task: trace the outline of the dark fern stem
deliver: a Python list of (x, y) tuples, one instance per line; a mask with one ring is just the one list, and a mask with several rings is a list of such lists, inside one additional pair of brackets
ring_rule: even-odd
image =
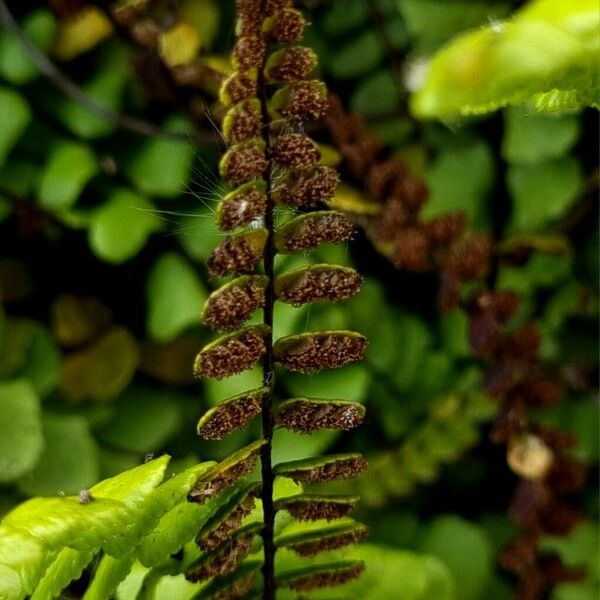
[[(262, 386), (223, 400), (200, 419), (197, 432), (206, 439), (221, 439), (261, 415), (263, 438), (229, 456), (198, 481), (188, 499), (197, 503), (224, 493), (226, 498), (196, 538), (204, 553), (187, 575), (193, 582), (213, 578), (205, 597), (232, 598), (250, 597), (274, 600), (278, 586), (303, 591), (341, 584), (361, 574), (363, 562), (352, 560), (323, 563), (279, 573), (274, 565), (277, 548), (286, 548), (303, 557), (353, 544), (367, 535), (365, 526), (351, 522), (289, 536), (277, 529), (276, 512), (283, 511), (298, 521), (334, 520), (348, 515), (357, 498), (306, 493), (276, 499), (274, 491), (276, 477), (285, 477), (306, 485), (353, 477), (367, 466), (359, 454), (342, 454), (277, 464), (271, 462), (274, 426), (308, 434), (320, 429), (349, 429), (362, 423), (365, 408), (349, 401), (305, 397), (280, 400), (275, 397), (276, 366), (291, 371), (305, 373), (340, 367), (362, 359), (366, 348), (366, 338), (352, 331), (307, 332), (273, 340), (274, 308), (278, 301), (298, 306), (311, 302), (343, 300), (359, 292), (363, 278), (352, 269), (338, 265), (318, 264), (282, 273), (275, 273), (276, 255), (310, 251), (322, 244), (346, 241), (352, 237), (353, 225), (343, 214), (330, 210), (310, 210), (332, 200), (339, 179), (336, 171), (321, 164), (319, 146), (302, 132), (304, 121), (322, 117), (328, 107), (325, 84), (310, 77), (317, 63), (313, 50), (299, 45), (306, 22), (291, 0), (237, 0), (236, 42), (232, 55), (234, 70), (221, 86), (220, 99), (225, 109), (221, 132), (228, 147), (220, 162), (220, 174), (233, 189), (222, 198), (217, 209), (218, 226), (229, 235), (215, 248), (206, 266), (215, 277), (236, 276), (212, 293), (203, 309), (204, 324), (226, 334), (201, 349), (193, 368), (197, 377), (226, 378), (262, 363)], [(258, 534), (263, 547), (263, 561), (245, 560)], [(256, 499), (262, 500), (263, 517), (261, 523), (246, 523)], [(250, 476), (260, 456), (261, 482), (242, 483)], [(243, 326), (257, 309), (263, 309), (262, 324)], [(297, 210), (300, 214), (290, 219), (289, 213)]]
[[(543, 534), (567, 535), (583, 516), (568, 504), (569, 496), (581, 490), (586, 478), (584, 465), (568, 453), (577, 442), (576, 437), (558, 429), (533, 423), (528, 414), (529, 410), (549, 408), (562, 401), (563, 391), (551, 368), (539, 358), (541, 336), (537, 325), (532, 322), (521, 325), (513, 319), (521, 301), (519, 295), (509, 290), (497, 289), (493, 276), (499, 259), (510, 260), (510, 254), (484, 234), (470, 231), (463, 213), (452, 213), (425, 220), (419, 215), (428, 195), (425, 183), (409, 175), (402, 160), (394, 156), (382, 158), (381, 144), (375, 135), (367, 131), (360, 117), (346, 113), (339, 98), (332, 96), (326, 124), (345, 160), (350, 176), (360, 183), (369, 201), (365, 206), (349, 206), (347, 212), (352, 220), (362, 225), (375, 246), (402, 271), (437, 273), (440, 283), (439, 304), (443, 313), (461, 307), (469, 318), (469, 342), (473, 355), (486, 362), (485, 392), (499, 404), (499, 415), (492, 429), (491, 442), (505, 446), (508, 466), (519, 478), (510, 508), (511, 515), (519, 527), (519, 536), (500, 553), (499, 561), (502, 567), (513, 574), (517, 581), (516, 599), (521, 600), (540, 600), (555, 584), (580, 578), (583, 572), (565, 567), (558, 556), (545, 554), (539, 546)], [(521, 259), (533, 250), (525, 246), (516, 248), (515, 256)], [(464, 283), (470, 283), (471, 293), (464, 294)]]

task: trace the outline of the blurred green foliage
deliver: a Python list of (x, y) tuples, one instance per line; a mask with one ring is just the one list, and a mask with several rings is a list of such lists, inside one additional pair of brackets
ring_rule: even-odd
[[(196, 144), (191, 116), (163, 102), (150, 101), (133, 68), (134, 48), (93, 20), (79, 24), (93, 30), (69, 31), (43, 2), (26, 2), (14, 9), (24, 33), (91, 97), (117, 113), (132, 114), (183, 136), (141, 137), (121, 129), (62, 93), (43, 77), (14, 34), (0, 30), (0, 508), (2, 515), (28, 496), (70, 494), (142, 462), (145, 454), (168, 452), (181, 467), (223, 457), (255, 437), (258, 424), (219, 443), (199, 441), (194, 427), (200, 413), (224, 397), (257, 384), (258, 373), (248, 372), (222, 382), (193, 383), (190, 363), (207, 336), (200, 324), (200, 307), (215, 282), (208, 279), (204, 263), (220, 234), (214, 223), (214, 202), (223, 192), (215, 172), (219, 142)], [(595, 56), (596, 22), (585, 3), (564, 3), (583, 14), (577, 32), (566, 28), (559, 3), (535, 0), (502, 25), (518, 3), (452, 0), (377, 0), (389, 41), (374, 24), (367, 1), (337, 0), (310, 4), (307, 43), (318, 52), (322, 74), (351, 108), (366, 115), (370, 127), (428, 183), (431, 197), (423, 212), (426, 217), (462, 210), (472, 227), (493, 233), (504, 244), (526, 249), (518, 263), (499, 262), (497, 285), (522, 294), (520, 320), (537, 319), (544, 334), (543, 354), (568, 382), (566, 402), (535, 417), (577, 433), (581, 441), (574, 453), (598, 469), (597, 338), (597, 210), (588, 199), (598, 181), (594, 115), (583, 107), (598, 100), (586, 70)], [(509, 598), (509, 582), (497, 569), (494, 558), (511, 528), (504, 514), (512, 482), (499, 455), (489, 448), (487, 431), (496, 407), (481, 394), (482, 367), (469, 354), (466, 316), (462, 310), (439, 316), (432, 280), (397, 274), (362, 240), (352, 247), (322, 248), (313, 261), (353, 263), (367, 276), (362, 294), (343, 306), (277, 307), (275, 335), (320, 328), (356, 328), (371, 340), (365, 363), (301, 379), (286, 373), (277, 382), (281, 398), (300, 393), (365, 402), (369, 415), (364, 427), (353, 433), (326, 432), (308, 437), (278, 429), (275, 438), (275, 461), (353, 449), (364, 451), (373, 467), (353, 485), (364, 497), (361, 516), (373, 528), (369, 543), (351, 551), (368, 562), (367, 574), (338, 595), (330, 591), (311, 597), (339, 599), (466, 600)], [(597, 547), (598, 491), (593, 480), (582, 496), (589, 519), (569, 537), (544, 541), (571, 565), (590, 565), (585, 581), (557, 586), (552, 600), (591, 599), (598, 590)], [(189, 0), (182, 3), (185, 16), (197, 29), (202, 56), (224, 61), (232, 31), (232, 2)], [(179, 577), (163, 575), (156, 589), (156, 600), (191, 597), (190, 586)], [(121, 600), (134, 599), (147, 569), (137, 562), (115, 596)], [(462, 119), (459, 130), (419, 119), (419, 115)], [(417, 119), (405, 108), (415, 78), (423, 87), (411, 100)], [(405, 60), (405, 73), (390, 67), (390, 51)], [(505, 107), (501, 113), (464, 120), (464, 115)], [(457, 75), (457, 53), (468, 50), (470, 58)], [(539, 65), (520, 64), (523, 55), (540, 57)], [(308, 260), (285, 257), (286, 269)], [(106, 586), (114, 574), (105, 556)], [(538, 113), (534, 109), (570, 109), (556, 114)], [(512, 74), (497, 87), (499, 71)], [(214, 98), (208, 97), (206, 111), (215, 110)]]

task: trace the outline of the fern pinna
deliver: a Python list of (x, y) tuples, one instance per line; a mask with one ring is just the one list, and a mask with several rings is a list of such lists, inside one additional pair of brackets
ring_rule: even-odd
[[(347, 241), (353, 235), (352, 223), (340, 213), (324, 210), (308, 211), (332, 198), (339, 178), (334, 169), (320, 164), (319, 146), (303, 132), (303, 121), (321, 117), (327, 108), (327, 94), (323, 82), (310, 78), (317, 61), (313, 50), (296, 44), (301, 40), (306, 21), (290, 0), (237, 0), (237, 40), (233, 53), (234, 72), (221, 84), (220, 99), (226, 110), (221, 131), (228, 148), (220, 161), (220, 173), (233, 190), (220, 200), (217, 212), (218, 224), (229, 235), (215, 248), (207, 264), (211, 275), (221, 277), (235, 276), (211, 295), (203, 311), (205, 325), (225, 334), (202, 349), (195, 360), (194, 373), (201, 378), (227, 378), (262, 362), (262, 386), (227, 399), (200, 418), (198, 433), (206, 439), (220, 439), (261, 414), (263, 438), (208, 474), (190, 494), (191, 501), (202, 502), (251, 470), (260, 453), (261, 483), (241, 489), (230, 504), (198, 534), (198, 541), (210, 559), (202, 558), (190, 577), (228, 576), (231, 582), (227, 598), (244, 597), (258, 586), (264, 599), (275, 598), (278, 585), (304, 591), (344, 582), (358, 575), (364, 566), (356, 561), (322, 564), (279, 573), (275, 567), (276, 548), (286, 547), (302, 557), (348, 545), (364, 537), (367, 528), (349, 520), (324, 530), (279, 535), (274, 524), (277, 511), (284, 511), (299, 521), (331, 520), (345, 515), (351, 510), (354, 499), (302, 493), (274, 500), (274, 479), (278, 476), (309, 483), (352, 477), (367, 466), (363, 458), (355, 453), (272, 465), (272, 437), (276, 425), (307, 434), (319, 429), (349, 429), (362, 422), (364, 407), (348, 401), (311, 398), (275, 399), (276, 366), (302, 374), (345, 365), (363, 358), (367, 339), (352, 331), (307, 332), (273, 340), (273, 314), (276, 301), (298, 305), (321, 301), (339, 301), (358, 293), (363, 278), (351, 268), (323, 263), (275, 275), (276, 255), (310, 251), (322, 244)], [(262, 562), (239, 564), (242, 556), (251, 550), (253, 537), (260, 532), (264, 554)], [(263, 521), (259, 528), (250, 524), (238, 529), (243, 519), (252, 509), (255, 495), (261, 497)], [(257, 308), (263, 308), (262, 324), (243, 326)], [(281, 207), (298, 211), (299, 215), (285, 221)], [(262, 568), (262, 584), (257, 582), (255, 571)], [(255, 273), (262, 261), (262, 274)]]

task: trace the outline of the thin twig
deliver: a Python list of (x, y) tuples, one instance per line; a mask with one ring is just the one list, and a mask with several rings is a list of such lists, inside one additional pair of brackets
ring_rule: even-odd
[(47, 77), (62, 92), (90, 112), (100, 117), (122, 129), (147, 137), (157, 137), (206, 143), (215, 143), (211, 132), (198, 130), (193, 133), (186, 133), (163, 128), (147, 121), (127, 115), (119, 114), (86, 93), (73, 81), (60, 71), (56, 65), (43, 53), (39, 49), (22, 30), (3, 0), (0, 0), (0, 22), (5, 29), (14, 35), (21, 45), (26, 53), (43, 75)]

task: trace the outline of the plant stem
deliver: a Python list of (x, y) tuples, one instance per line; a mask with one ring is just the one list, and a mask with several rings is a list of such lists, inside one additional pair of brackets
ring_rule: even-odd
[(272, 407), (275, 378), (273, 350), (273, 311), (275, 299), (274, 284), (274, 262), (275, 252), (272, 180), (272, 161), (270, 157), (270, 120), (265, 80), (262, 67), (259, 71), (258, 81), (263, 125), (262, 136), (265, 143), (265, 152), (268, 159), (268, 167), (264, 177), (267, 198), (264, 225), (268, 232), (263, 257), (263, 267), (268, 280), (265, 292), (265, 303), (263, 311), (263, 322), (268, 328), (265, 341), (266, 351), (263, 361), (263, 384), (268, 390), (262, 401), (262, 436), (267, 442), (261, 449), (263, 523), (262, 533), (264, 554), (263, 572), (264, 588), (263, 600), (274, 600), (276, 591), (274, 565), (275, 548), (274, 543), (274, 522), (273, 485), (274, 479), (271, 456), (274, 423)]

